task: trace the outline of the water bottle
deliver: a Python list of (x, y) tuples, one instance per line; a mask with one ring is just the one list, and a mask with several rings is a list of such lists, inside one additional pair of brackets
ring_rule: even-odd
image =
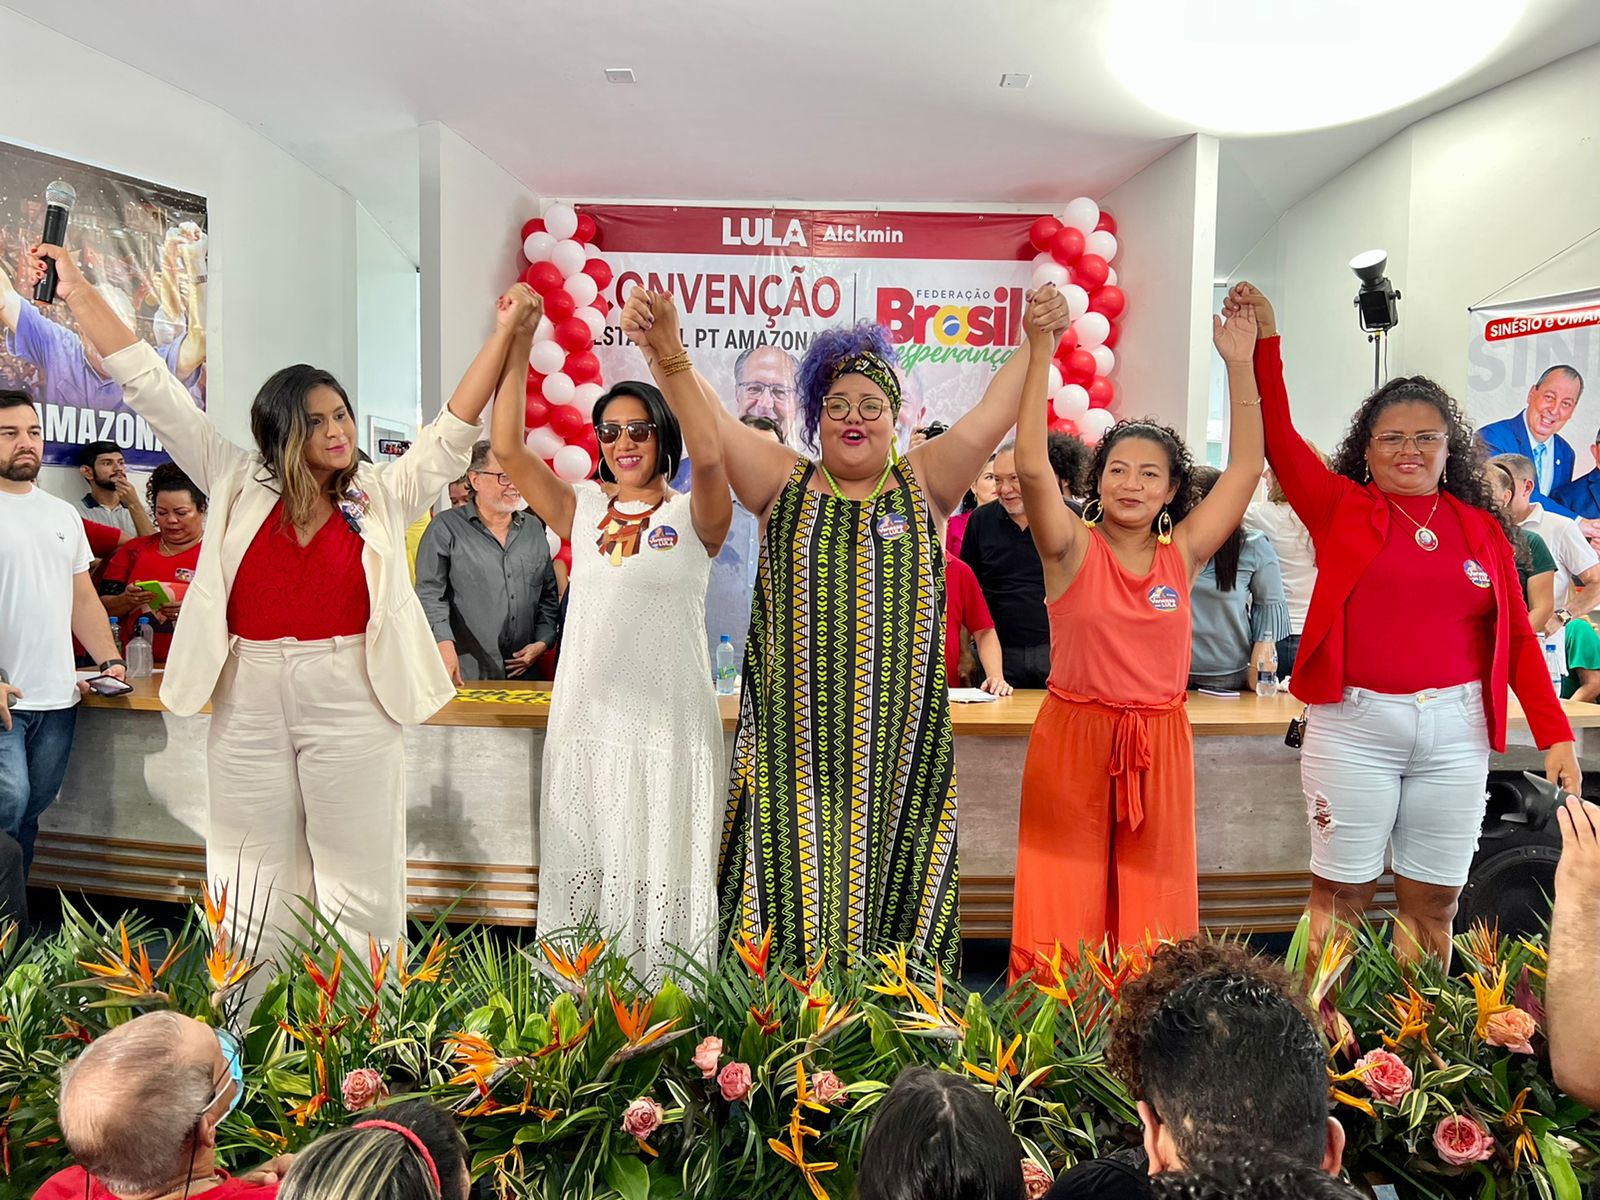
[(1547, 666), (1547, 670), (1559, 693), (1560, 686), (1565, 673), (1565, 665), (1560, 648), (1554, 636), (1546, 634), (1543, 641), (1543, 651)]
[(119, 619), (113, 616), (109, 618), (110, 629), (113, 645), (120, 654), (123, 649), (119, 625)]
[(715, 678), (717, 695), (731, 695), (736, 693), (738, 686), (738, 655), (729, 635), (723, 635), (716, 650), (715, 661)]
[(1262, 655), (1257, 664), (1256, 694), (1260, 697), (1269, 697), (1277, 695), (1277, 663), (1275, 647), (1269, 646)]
[(129, 678), (147, 678), (152, 675), (154, 666), (153, 643), (154, 634), (149, 617), (141, 617), (136, 634), (130, 641), (126, 649), (127, 671)]

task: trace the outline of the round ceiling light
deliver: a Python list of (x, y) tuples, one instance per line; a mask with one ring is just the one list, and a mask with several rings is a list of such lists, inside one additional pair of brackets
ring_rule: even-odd
[(1430, 94), (1456, 80), (1486, 59), (1516, 27), (1527, 0), (1116, 0), (1106, 28), (1106, 59), (1120, 82), (1147, 106), (1202, 131), (1224, 134), (1279, 133), (1327, 127), (1378, 115)]

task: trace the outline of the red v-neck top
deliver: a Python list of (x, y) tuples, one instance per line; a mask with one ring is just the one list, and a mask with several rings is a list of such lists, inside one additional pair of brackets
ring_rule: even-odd
[(240, 563), (228, 599), (228, 624), (231, 634), (252, 641), (292, 640), (311, 641), (364, 634), (370, 618), (370, 597), (362, 557), (364, 541), (337, 509), (303, 548), (293, 527), (283, 524), (281, 499), (260, 527)]

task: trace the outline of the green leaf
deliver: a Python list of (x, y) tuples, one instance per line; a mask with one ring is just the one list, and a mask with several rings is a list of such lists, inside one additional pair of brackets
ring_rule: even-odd
[(636, 1153), (613, 1156), (605, 1163), (604, 1176), (607, 1184), (625, 1200), (649, 1200), (650, 1184), (648, 1170)]
[(1567, 1150), (1554, 1135), (1546, 1133), (1539, 1136), (1538, 1141), (1542, 1157), (1556, 1200), (1582, 1200), (1581, 1190)]
[(1476, 1073), (1478, 1069), (1473, 1063), (1464, 1063), (1441, 1069), (1424, 1072), (1418, 1086), (1419, 1090), (1434, 1091), (1458, 1085)]

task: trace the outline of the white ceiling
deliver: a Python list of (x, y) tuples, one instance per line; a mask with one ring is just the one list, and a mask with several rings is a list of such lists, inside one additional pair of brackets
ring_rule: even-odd
[[(417, 125), (440, 120), (533, 189), (546, 196), (771, 201), (1040, 203), (1106, 193), (1195, 130), (1140, 103), (1105, 66), (1101, 40), (1114, 0), (829, 0), (679, 0), (552, 3), (548, 0), (279, 0), (270, 7), (203, 0), (164, 0), (158, 8), (116, 0), (4, 0), (6, 6), (231, 112), (355, 196), (417, 260)], [(1229, 270), (1287, 206), (1418, 118), (1600, 41), (1600, 4), (1593, 0), (1529, 0), (1519, 23), (1496, 53), (1455, 83), (1390, 114), (1300, 135), (1223, 138), (1217, 264)], [(1250, 87), (1249, 45), (1233, 61), (1216, 63), (1217, 87)], [(1242, 11), (1285, 13), (1341, 0), (1240, 0)], [(1378, 38), (1369, 64), (1353, 66), (1351, 87), (1360, 87), (1360, 71), (1405, 71), (1405, 63), (1386, 61)], [(620, 65), (635, 70), (636, 85), (608, 85), (602, 71)], [(1007, 70), (1033, 74), (1026, 91), (997, 87)]]

